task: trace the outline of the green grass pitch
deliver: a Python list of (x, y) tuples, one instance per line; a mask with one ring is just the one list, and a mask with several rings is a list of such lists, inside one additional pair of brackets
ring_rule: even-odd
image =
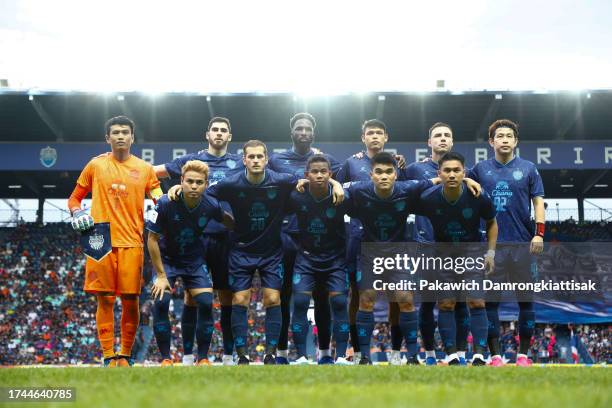
[[(338, 408), (345, 406), (390, 407), (423, 406), (456, 407), (566, 407), (610, 407), (612, 402), (611, 372), (607, 368), (593, 367), (533, 367), (529, 368), (455, 367), (332, 366), (216, 367), (200, 367), (68, 368), (0, 368), (0, 383), (2, 387), (18, 386), (27, 387), (76, 387), (76, 403), (54, 403), (60, 407), (151, 407), (162, 406), (217, 407), (313, 407)], [(5, 403), (4, 406), (23, 406), (23, 404)], [(27, 407), (39, 406), (28, 402)]]

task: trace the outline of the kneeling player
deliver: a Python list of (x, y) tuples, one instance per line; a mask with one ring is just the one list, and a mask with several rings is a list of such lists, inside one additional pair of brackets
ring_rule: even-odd
[(181, 179), (182, 199), (178, 201), (171, 201), (164, 195), (157, 204), (155, 212), (147, 224), (149, 232), (148, 247), (152, 262), (157, 274), (152, 290), (155, 301), (153, 308), (154, 322), (154, 331), (162, 358), (162, 366), (171, 366), (170, 349), (170, 324), (168, 314), (171, 291), (177, 278), (181, 278), (186, 289), (198, 306), (196, 330), (196, 336), (198, 344), (198, 365), (209, 365), (208, 354), (211, 338), (214, 328), (213, 324), (212, 303), (213, 298), (211, 278), (204, 259), (201, 236), (210, 219), (214, 219), (230, 227), (233, 223), (233, 218), (228, 214), (223, 212), (217, 200), (201, 193), (207, 188), (208, 167), (203, 161), (188, 161), (183, 167)]
[[(481, 218), (486, 221), (488, 248), (484, 258), (486, 267), (490, 272), (493, 268), (496, 241), (498, 231), (495, 218), (496, 212), (490, 196), (483, 192), (478, 198), (468, 193), (464, 187), (463, 181), (465, 177), (464, 158), (459, 153), (449, 152), (440, 158), (438, 174), (443, 183), (422, 192), (416, 213), (427, 216), (432, 223), (435, 242), (464, 243), (481, 242), (481, 236), (479, 228)], [(467, 293), (467, 300), (471, 318), (471, 332), (473, 337), (474, 351), (472, 365), (485, 365), (483, 354), (486, 349), (488, 327), (481, 273), (477, 270), (469, 270), (459, 276), (453, 269), (446, 272), (442, 269), (440, 278), (445, 282), (454, 282), (461, 279), (473, 279), (479, 283), (479, 289)], [(438, 295), (438, 304), (439, 310), (438, 325), (449, 365), (458, 365), (460, 360), (457, 354), (455, 310), (457, 299), (455, 293), (445, 292)], [(473, 256), (474, 258), (482, 255), (471, 250), (465, 251), (465, 246), (459, 249), (464, 252), (458, 256), (464, 257)], [(442, 250), (437, 252), (439, 256), (449, 255)], [(476, 251), (480, 246), (476, 245)]]
[(324, 155), (313, 155), (307, 162), (305, 176), (309, 182), (307, 190), (302, 193), (295, 191), (291, 193), (288, 212), (297, 214), (298, 246), (293, 276), (293, 290), (294, 308), (292, 326), (293, 338), (298, 354), (297, 364), (308, 362), (306, 355), (306, 343), (308, 327), (307, 313), (314, 287), (325, 287), (328, 292), (332, 309), (333, 331), (336, 347), (336, 364), (350, 364), (345, 357), (349, 334), (347, 294), (348, 287), (345, 257), (345, 231), (344, 220), (346, 201), (338, 206), (334, 206), (331, 186), (329, 182), (332, 173), (330, 161)]

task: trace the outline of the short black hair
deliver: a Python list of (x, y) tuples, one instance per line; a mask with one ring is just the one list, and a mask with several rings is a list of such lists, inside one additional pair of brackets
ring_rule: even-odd
[(373, 169), (375, 165), (380, 164), (391, 165), (397, 170), (398, 166), (394, 156), (391, 153), (382, 151), (376, 154), (372, 157), (371, 162), (371, 166)]
[(442, 122), (436, 122), (430, 127), (429, 132), (429, 138), (431, 138), (433, 130), (438, 127), (448, 127), (451, 132), (452, 135), (453, 131), (450, 125), (446, 123)]
[(443, 162), (455, 160), (460, 162), (464, 168), (465, 166), (465, 160), (464, 156), (457, 152), (456, 152), (450, 151), (452, 152), (448, 152), (441, 157), (438, 163), (439, 167), (442, 167)]
[(213, 123), (217, 122), (221, 122), (226, 124), (228, 126), (228, 130), (230, 134), (231, 132), (231, 125), (229, 119), (224, 117), (216, 116), (210, 120), (208, 124), (207, 131), (210, 131), (211, 127), (212, 127)]
[(323, 163), (327, 163), (328, 167), (331, 172), (331, 163), (329, 159), (324, 155), (320, 154), (313, 154), (308, 160), (306, 166), (307, 173), (310, 169), (311, 164), (320, 162)]
[(305, 112), (301, 112), (294, 115), (290, 120), (290, 129), (293, 129), (294, 124), (298, 121), (298, 120), (303, 119), (309, 120), (312, 124), (313, 129), (316, 128), (316, 121), (314, 117), (314, 116), (309, 113)]
[(379, 128), (383, 129), (385, 133), (387, 133), (387, 129), (386, 124), (382, 121), (378, 119), (370, 119), (365, 121), (362, 125), (362, 134), (365, 134), (366, 129), (369, 128)]
[(130, 127), (132, 135), (134, 135), (135, 124), (134, 123), (131, 119), (126, 116), (121, 115), (123, 116), (119, 116), (113, 117), (107, 120), (105, 124), (105, 134), (108, 135), (110, 134), (110, 129), (113, 125), (117, 125), (128, 126)]
[(495, 131), (499, 128), (506, 127), (512, 129), (514, 133), (514, 136), (517, 140), (519, 136), (518, 124), (508, 119), (500, 119), (495, 121), (489, 126), (488, 131), (488, 138), (493, 139), (495, 135)]

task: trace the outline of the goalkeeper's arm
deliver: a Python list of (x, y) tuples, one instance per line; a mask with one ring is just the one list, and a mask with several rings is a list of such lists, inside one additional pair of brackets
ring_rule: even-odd
[(72, 220), (71, 222), (73, 229), (83, 231), (93, 227), (94, 221), (92, 217), (83, 210), (81, 208), (81, 202), (86, 197), (89, 192), (87, 189), (78, 184), (77, 184), (68, 201), (68, 207), (72, 216)]

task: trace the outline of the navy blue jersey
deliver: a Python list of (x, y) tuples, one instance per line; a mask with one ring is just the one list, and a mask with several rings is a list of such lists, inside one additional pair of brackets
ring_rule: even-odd
[[(268, 164), (268, 168), (279, 173), (285, 173), (294, 175), (299, 179), (305, 178), (305, 171), (307, 162), (315, 153), (311, 150), (304, 155), (298, 154), (291, 149), (281, 153), (275, 153), (271, 155)], [(289, 215), (286, 219), (283, 227), (283, 231), (294, 234), (299, 232), (295, 216)], [(330, 155), (324, 154), (330, 162), (332, 174), (336, 174), (340, 168), (340, 163)]]
[(246, 177), (246, 170), (238, 174), (228, 177), (209, 187), (207, 191), (219, 200), (228, 203), (233, 213), (235, 224), (233, 237), (234, 247), (250, 254), (256, 254), (263, 255), (279, 249), (281, 245), (280, 236), (280, 231), (287, 201), (299, 178), (289, 174), (279, 173), (266, 169), (264, 180), (259, 184), (251, 184)]
[(455, 201), (450, 203), (443, 195), (443, 185), (436, 185), (423, 192), (415, 209), (416, 213), (421, 214), (429, 219), (433, 228), (435, 242), (479, 242), (483, 239), (480, 230), (481, 219), (488, 220), (495, 218), (496, 212), (490, 195), (484, 191), (477, 198), (463, 185), (461, 196)]
[[(175, 159), (171, 162), (164, 165), (170, 177), (174, 179), (180, 179), (181, 175), (181, 170), (188, 160), (198, 160), (207, 163), (209, 170), (209, 174), (208, 181), (209, 185), (239, 172), (244, 171), (242, 156), (234, 154), (227, 153), (223, 156), (219, 157), (213, 155), (204, 150), (182, 156)], [(205, 233), (209, 234), (225, 232), (226, 228), (221, 224), (213, 220), (208, 225)]]
[(481, 184), (483, 190), (490, 194), (497, 211), (497, 222), (499, 226), (498, 242), (530, 242), (534, 235), (534, 225), (531, 219), (531, 201), (532, 197), (544, 197), (544, 190), (542, 180), (534, 163), (520, 158), (516, 157), (505, 165), (500, 163), (494, 158), (479, 162), (468, 172), (468, 176)]
[[(367, 152), (362, 151), (362, 158), (357, 158), (352, 156), (347, 159), (337, 173), (336, 180), (342, 183), (361, 181), (370, 181), (371, 163), (371, 159), (367, 156)], [(408, 180), (406, 172), (406, 169), (398, 169), (398, 180)]]
[[(428, 180), (437, 177), (437, 173), (439, 168), (438, 163), (432, 160), (429, 160), (425, 162), (415, 162), (406, 167), (406, 177), (410, 180)], [(429, 243), (434, 241), (434, 235), (432, 225), (428, 218), (424, 216), (418, 215), (415, 218), (413, 237), (415, 241)]]
[(202, 243), (201, 236), (210, 220), (222, 221), (223, 213), (219, 203), (216, 199), (207, 195), (203, 195), (198, 205), (194, 209), (189, 209), (183, 200), (175, 201), (171, 200), (164, 194), (157, 203), (154, 211), (150, 216), (146, 228), (150, 231), (162, 235), (159, 244), (163, 260), (171, 265), (179, 267), (198, 266), (204, 263), (204, 249)]
[(334, 207), (331, 185), (328, 196), (320, 200), (315, 199), (308, 191), (301, 193), (292, 191), (287, 211), (296, 215), (298, 230), (298, 242), (301, 249), (307, 251), (315, 260), (326, 260), (340, 256), (344, 258), (345, 246), (345, 233), (344, 216), (347, 210), (347, 204), (350, 200), (348, 191), (345, 191), (344, 202)]
[(406, 220), (423, 191), (432, 185), (431, 181), (420, 181), (412, 180), (395, 183), (392, 195), (388, 198), (383, 199), (376, 196), (374, 185), (371, 181), (351, 184), (349, 188), (350, 205), (348, 209), (350, 216), (356, 218), (362, 223), (364, 231), (364, 242), (400, 242), (405, 241)]

